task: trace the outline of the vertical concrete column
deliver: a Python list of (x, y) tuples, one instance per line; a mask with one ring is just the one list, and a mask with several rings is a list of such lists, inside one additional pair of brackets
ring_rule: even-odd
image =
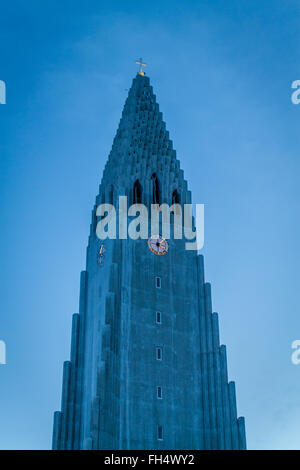
[(227, 362), (226, 346), (222, 345), (220, 347), (221, 378), (222, 384), (222, 391), (223, 411), (224, 433), (224, 444), (225, 450), (229, 450), (232, 448), (231, 433), (230, 410), (229, 398), (228, 385)]
[(238, 435), (237, 418), (236, 397), (235, 384), (232, 380), (229, 384), (229, 397), (230, 407), (231, 423), (232, 445), (233, 450), (238, 450), (239, 448)]
[(80, 290), (79, 307), (80, 327), (78, 339), (78, 367), (76, 384), (75, 399), (74, 422), (74, 440), (73, 448), (77, 450), (81, 448), (81, 419), (82, 401), (83, 379), (84, 360), (85, 344), (85, 317), (86, 311), (87, 291), (88, 275), (87, 271), (82, 271), (80, 279)]
[(72, 325), (71, 348), (71, 365), (72, 363), (71, 371), (70, 388), (68, 406), (68, 433), (66, 449), (73, 449), (74, 427), (74, 420), (75, 400), (77, 380), (78, 364), (78, 351), (79, 333), (79, 329), (80, 321), (79, 314), (74, 314), (72, 318)]
[(238, 420), (238, 426), (239, 444), (239, 449), (241, 450), (245, 450), (247, 449), (246, 442), (245, 420), (245, 418), (243, 417), (239, 417)]
[(204, 444), (204, 449), (211, 449), (210, 419), (209, 404), (209, 386), (208, 375), (207, 352), (207, 341), (206, 337), (207, 333), (205, 317), (205, 305), (204, 282), (204, 267), (203, 256), (199, 255), (197, 258), (198, 278), (199, 305), (200, 343), (200, 356), (201, 376), (202, 388), (203, 410), (203, 415), (204, 417), (203, 422)]
[(61, 436), (61, 429), (62, 417), (62, 413), (58, 411), (57, 410), (54, 414), (53, 437), (52, 435), (52, 449), (55, 450), (60, 450)]
[(217, 431), (216, 408), (215, 379), (214, 360), (213, 356), (212, 335), (212, 312), (211, 291), (211, 287), (210, 283), (205, 283), (205, 308), (206, 314), (207, 340), (208, 362), (208, 368), (209, 372), (208, 376), (209, 380), (209, 393), (210, 415), (212, 443), (212, 449), (217, 449)]
[(63, 368), (63, 376), (62, 399), (61, 405), (62, 415), (62, 420), (61, 443), (61, 448), (64, 449), (66, 448), (67, 439), (68, 431), (68, 418), (69, 420), (68, 411), (68, 403), (70, 390), (71, 372), (72, 366), (70, 361), (65, 361)]
[(213, 345), (214, 368), (215, 374), (215, 384), (216, 406), (217, 434), (217, 439), (218, 443), (217, 448), (223, 451), (224, 447), (224, 431), (223, 412), (222, 393), (221, 374), (221, 370), (219, 352), (219, 329), (218, 314), (213, 312), (212, 317)]

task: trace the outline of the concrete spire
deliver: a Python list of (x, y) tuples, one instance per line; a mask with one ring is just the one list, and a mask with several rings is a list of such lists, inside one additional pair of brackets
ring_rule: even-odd
[[(53, 449), (246, 449), (245, 418), (237, 418), (235, 383), (228, 381), (226, 347), (219, 344), (219, 329), (218, 314), (212, 311), (211, 285), (205, 281), (203, 256), (185, 249), (184, 240), (170, 238), (168, 254), (158, 257), (149, 248), (146, 240), (117, 239), (100, 241), (95, 234), (97, 205), (106, 202), (117, 205), (119, 195), (127, 195), (130, 205), (137, 196), (148, 206), (155, 200), (171, 204), (174, 193), (180, 205), (191, 203), (191, 196), (148, 77), (140, 71), (132, 82), (104, 172), (92, 214), (91, 232), (87, 249), (86, 270), (81, 273), (79, 312), (73, 316), (70, 360), (64, 364), (61, 412), (54, 413)], [(104, 247), (105, 257), (98, 263), (100, 245)], [(138, 65), (145, 66), (141, 59)], [(157, 311), (160, 319), (157, 323)]]

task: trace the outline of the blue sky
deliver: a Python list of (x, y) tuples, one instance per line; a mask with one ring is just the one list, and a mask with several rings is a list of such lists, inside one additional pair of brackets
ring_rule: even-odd
[(146, 68), (193, 194), (193, 203), (205, 203), (205, 254), (206, 279), (212, 283), (213, 307), (220, 315), (221, 341), (228, 346), (229, 378), (237, 382), (238, 414), (246, 416), (248, 448), (300, 448), (300, 367), (291, 363), (291, 342), (300, 337), (299, 292), (299, 151), (300, 147), (299, 126), (300, 106), (291, 103), (291, 83), (299, 78), (300, 5), (296, 0), (278, 1), (136, 1), (63, 1), (0, 2), (0, 77), (7, 85), (7, 105), (0, 105), (0, 214), (1, 218), (0, 247), (0, 338), (7, 344), (7, 364), (0, 367), (0, 449), (46, 449), (51, 447), (52, 412), (59, 408), (63, 361), (69, 357), (71, 315), (78, 310), (79, 275), (84, 266), (91, 211), (128, 89), (136, 72), (135, 59), (142, 56), (148, 64)]

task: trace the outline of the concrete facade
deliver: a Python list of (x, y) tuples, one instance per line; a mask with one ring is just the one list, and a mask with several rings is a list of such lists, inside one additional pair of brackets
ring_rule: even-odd
[[(79, 313), (73, 316), (71, 351), (70, 361), (64, 362), (61, 412), (54, 413), (53, 449), (246, 449), (244, 418), (237, 418), (235, 382), (228, 383), (226, 348), (219, 344), (218, 314), (212, 312), (211, 288), (204, 278), (203, 256), (185, 249), (185, 240), (169, 239), (169, 252), (160, 257), (150, 251), (146, 240), (117, 239), (101, 241), (96, 236), (96, 208), (100, 203), (107, 202), (118, 205), (118, 196), (127, 195), (129, 205), (133, 203), (137, 179), (139, 183), (139, 198), (148, 208), (156, 196), (160, 203), (171, 204), (176, 190), (176, 199), (181, 205), (191, 202), (191, 195), (147, 76), (138, 74), (132, 83), (108, 160), (106, 164), (93, 211), (87, 254), (86, 270), (81, 273)], [(97, 254), (103, 242), (106, 251), (101, 266), (97, 261)], [(153, 174), (157, 181), (156, 192), (153, 196)], [(157, 287), (157, 276), (162, 284)]]

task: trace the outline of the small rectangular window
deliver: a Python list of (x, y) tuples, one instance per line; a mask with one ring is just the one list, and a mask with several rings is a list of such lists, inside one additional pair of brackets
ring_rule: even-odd
[(156, 288), (161, 288), (161, 278), (160, 277), (156, 277)]
[(161, 386), (157, 386), (157, 397), (158, 399), (162, 399), (162, 388)]
[(162, 312), (158, 311), (156, 313), (156, 322), (157, 324), (161, 324), (162, 322), (162, 318), (161, 313)]
[(157, 347), (156, 350), (156, 359), (161, 361), (162, 359), (162, 347)]
[(163, 428), (160, 424), (157, 428), (157, 439), (159, 440), (163, 440)]

